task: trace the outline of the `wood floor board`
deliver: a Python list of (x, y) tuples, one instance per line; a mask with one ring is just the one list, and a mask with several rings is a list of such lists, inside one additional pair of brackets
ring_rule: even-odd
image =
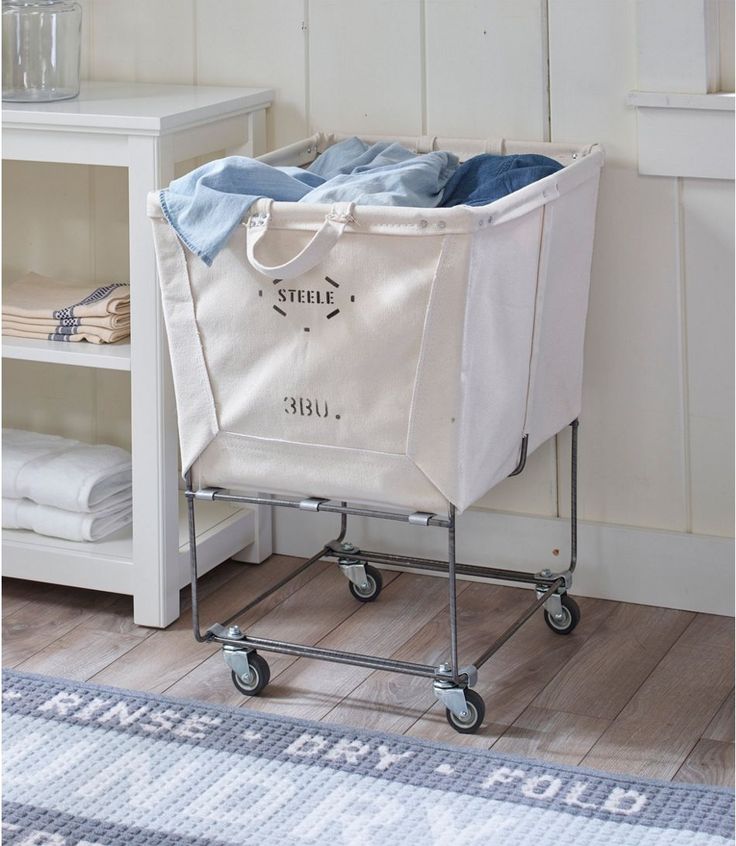
[(10, 615), (38, 597), (39, 591), (44, 587), (38, 583), (12, 578), (4, 577), (2, 580), (2, 601), (1, 605), (3, 618)]
[(703, 737), (710, 740), (728, 742), (734, 742), (735, 738), (734, 709), (734, 689), (730, 690), (721, 706), (711, 722), (703, 733)]
[(734, 786), (734, 742), (723, 741), (701, 738), (672, 779), (674, 781), (701, 784), (708, 784), (729, 787)]
[[(192, 635), (190, 617), (186, 614), (167, 629), (156, 632), (92, 678), (97, 683), (155, 692), (163, 692), (207, 658), (219, 650), (217, 645), (196, 643)], [(204, 627), (218, 620), (225, 619), (269, 586), (294, 569), (298, 562), (293, 558), (275, 557), (264, 566), (245, 567), (237, 575), (204, 598), (200, 604), (201, 623)], [(248, 619), (256, 620), (329, 565), (318, 563), (305, 573), (271, 596), (249, 614)]]
[(15, 666), (46, 647), (87, 619), (99, 610), (111, 606), (116, 600), (116, 595), (67, 587), (63, 592), (46, 590), (43, 585), (37, 596), (3, 620), (2, 657), (3, 665), (9, 667)]
[(139, 636), (117, 632), (107, 633), (88, 629), (79, 625), (15, 667), (19, 670), (84, 681), (97, 673), (142, 642)]
[[(419, 630), (447, 604), (447, 584), (443, 579), (407, 574), (402, 574), (384, 590), (378, 602), (364, 604), (349, 618), (319, 642), (320, 646), (367, 654), (389, 656)], [(269, 687), (268, 696), (248, 699), (243, 705), (267, 712), (311, 719), (322, 719), (372, 673), (371, 669), (304, 659), (299, 659), (276, 678)]]
[(592, 768), (664, 779), (672, 779), (710, 724), (731, 689), (734, 657), (733, 622), (730, 618), (699, 614), (692, 622), (583, 760), (583, 764)]
[(534, 706), (609, 720), (614, 719), (695, 617), (691, 612), (624, 603), (620, 603), (574, 657), (560, 670), (534, 701)]
[[(325, 716), (327, 721), (400, 734), (406, 732), (436, 701), (430, 679), (378, 671), (372, 674)], [(461, 666), (472, 662), (519, 615), (530, 600), (529, 592), (521, 589), (487, 585), (475, 582), (459, 585), (458, 610), (458, 643)], [(392, 654), (391, 658), (436, 666), (449, 658), (449, 622), (447, 610), (443, 609), (402, 646)]]
[[(219, 588), (250, 569), (257, 568), (261, 565), (227, 560), (198, 579), (198, 594), (201, 601)], [(191, 607), (191, 591), (188, 585), (180, 591), (180, 619), (188, 620)], [(296, 567), (300, 559), (290, 558)], [(272, 556), (268, 563), (273, 564), (274, 559), (282, 556)]]
[[(486, 722), (482, 732), (475, 735), (458, 735), (451, 740), (463, 745), (487, 748), (498, 739), (529, 705), (540, 692), (568, 662), (573, 661), (583, 646), (616, 608), (616, 603), (582, 597), (578, 599), (581, 610), (581, 622), (573, 633), (564, 636), (553, 633), (546, 625), (541, 614), (536, 614), (480, 669), (476, 690), (483, 696), (486, 706)], [(408, 734), (430, 740), (447, 740), (448, 730), (444, 708), (438, 704), (433, 706), (409, 729)]]
[(78, 626), (88, 631), (103, 632), (113, 634), (130, 635), (142, 640), (157, 630), (136, 625), (133, 620), (133, 596), (116, 596), (115, 601), (105, 608), (100, 609), (89, 615)]
[(492, 746), (493, 751), (503, 754), (525, 757), (573, 766), (579, 764), (608, 726), (609, 720), (529, 706)]
[[(312, 645), (324, 637), (358, 610), (359, 606), (349, 592), (347, 582), (333, 565), (324, 565), (322, 571), (246, 629), (251, 635)], [(231, 680), (231, 674), (219, 650), (172, 685), (166, 692), (174, 695), (227, 705), (239, 705), (247, 698), (237, 691)], [(283, 671), (296, 661), (295, 657), (272, 653), (262, 653), (269, 664), (272, 679), (276, 679)], [(387, 573), (383, 584), (388, 585), (397, 577), (397, 573)]]

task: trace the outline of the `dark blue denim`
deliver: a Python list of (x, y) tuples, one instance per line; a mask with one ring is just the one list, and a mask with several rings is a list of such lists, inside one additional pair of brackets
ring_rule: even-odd
[(488, 154), (481, 154), (470, 159), (460, 165), (446, 185), (440, 207), (450, 207), (460, 205), (478, 206), (487, 204), (560, 170), (563, 166), (555, 160), (542, 155), (532, 154), (521, 154), (504, 156)]

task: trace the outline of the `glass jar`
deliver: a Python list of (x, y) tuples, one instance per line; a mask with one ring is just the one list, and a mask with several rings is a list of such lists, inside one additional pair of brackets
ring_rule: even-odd
[(2, 100), (18, 102), (42, 102), (73, 98), (79, 94), (82, 8), (79, 3), (68, 0), (2, 0)]

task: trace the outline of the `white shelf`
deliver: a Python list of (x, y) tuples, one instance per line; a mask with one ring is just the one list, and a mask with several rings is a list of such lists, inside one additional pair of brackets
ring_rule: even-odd
[[(4, 576), (73, 586), (132, 595), (134, 591), (134, 575), (132, 545), (132, 528), (128, 527), (101, 541), (86, 543), (75, 542), (39, 535), (29, 531), (3, 529), (2, 534)], [(255, 515), (253, 510), (240, 508), (229, 503), (197, 503), (196, 510), (198, 567), (200, 575), (254, 542), (255, 536)], [(179, 506), (179, 587), (189, 582), (188, 532), (186, 501), (182, 495)]]
[(268, 107), (273, 100), (274, 90), (262, 88), (228, 87), (93, 81), (82, 82), (79, 96), (68, 100), (39, 103), (2, 103), (4, 127), (21, 127), (39, 126), (45, 129), (83, 129), (109, 132), (114, 131), (163, 134), (226, 118), (230, 114), (238, 114)]
[[(132, 337), (130, 343), (110, 345), (5, 339), (3, 357), (17, 359), (130, 372), (131, 415), (130, 419), (133, 474), (133, 530), (98, 544), (69, 544), (24, 533), (3, 533), (5, 574), (21, 578), (134, 594), (134, 621), (142, 625), (165, 627), (179, 616), (179, 589), (187, 580), (184, 550), (186, 532), (177, 544), (175, 528), (177, 517), (177, 422), (157, 276), (157, 264), (146, 206), (147, 195), (172, 181), (177, 163), (219, 153), (259, 156), (266, 147), (266, 109), (274, 97), (271, 89), (86, 81), (76, 99), (49, 103), (3, 104), (2, 157), (9, 160), (126, 168), (127, 173), (129, 254)], [(218, 504), (216, 509), (198, 508), (201, 572), (247, 547), (240, 560), (263, 561), (271, 552), (270, 510), (230, 511)]]
[(63, 342), (2, 336), (2, 357), (13, 359), (116, 370), (130, 371), (130, 341), (96, 345), (86, 342)]

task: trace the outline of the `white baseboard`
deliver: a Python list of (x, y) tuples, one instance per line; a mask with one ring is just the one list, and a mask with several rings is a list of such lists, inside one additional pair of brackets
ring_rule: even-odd
[[(578, 561), (572, 593), (578, 595), (732, 616), (734, 612), (734, 541), (726, 538), (595, 523), (581, 522), (579, 526)], [(569, 554), (569, 524), (566, 520), (470, 510), (457, 519), (457, 561), (469, 564), (481, 564), (533, 571), (549, 567), (554, 570), (565, 570)], [(347, 536), (353, 543), (367, 549), (438, 558), (446, 556), (446, 532), (441, 529), (352, 517)], [(315, 514), (276, 508), (274, 512), (274, 552), (307, 557), (314, 554), (324, 542), (336, 536), (340, 519), (335, 515)]]

